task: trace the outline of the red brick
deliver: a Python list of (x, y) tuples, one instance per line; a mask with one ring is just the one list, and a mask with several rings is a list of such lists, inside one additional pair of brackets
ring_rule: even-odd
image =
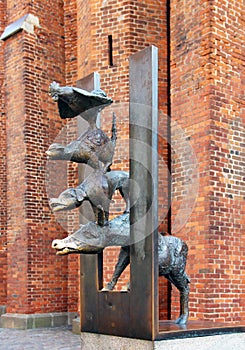
[[(220, 1), (218, 5), (206, 0), (171, 1), (170, 28), (167, 28), (169, 10), (166, 2), (126, 0), (91, 1), (81, 0), (44, 2), (40, 0), (28, 3), (20, 2), (17, 10), (14, 0), (0, 2), (0, 30), (27, 13), (32, 13), (40, 19), (40, 28), (35, 28), (34, 34), (19, 32), (0, 45), (1, 126), (0, 193), (2, 207), (0, 215), (0, 274), (3, 281), (0, 287), (0, 303), (8, 305), (8, 312), (24, 313), (58, 311), (77, 311), (79, 303), (79, 256), (57, 257), (50, 248), (51, 240), (75, 231), (78, 226), (78, 210), (72, 211), (58, 223), (48, 206), (48, 195), (62, 187), (75, 186), (77, 182), (77, 165), (69, 164), (65, 169), (60, 165), (49, 166), (51, 180), (55, 175), (58, 166), (63, 176), (58, 187), (52, 181), (46, 194), (46, 162), (45, 151), (65, 125), (59, 118), (56, 105), (47, 94), (50, 81), (55, 80), (62, 84), (75, 85), (78, 80), (95, 71), (99, 71), (101, 78), (101, 87), (115, 102), (101, 118), (102, 129), (110, 134), (112, 110), (117, 112), (118, 136), (113, 168), (128, 170), (128, 104), (129, 100), (128, 59), (131, 54), (150, 45), (156, 45), (159, 49), (159, 216), (161, 231), (169, 228), (168, 158), (170, 154), (167, 115), (169, 111), (169, 90), (171, 86), (171, 95), (172, 217), (172, 233), (186, 240), (189, 246), (188, 272), (191, 277), (190, 318), (235, 322), (240, 322), (245, 317), (244, 250), (245, 201), (244, 184), (244, 94), (243, 51), (244, 35), (242, 17), (244, 6), (242, 0)], [(170, 294), (166, 282), (160, 278), (160, 318), (168, 318), (167, 306)], [(104, 257), (105, 263), (104, 276), (105, 284), (111, 276), (118, 250), (111, 248), (105, 251)], [(178, 294), (173, 287), (172, 294), (172, 317), (176, 317), (179, 309)], [(69, 120), (66, 137), (70, 140), (76, 138), (76, 123)], [(108, 54), (108, 34), (113, 36), (113, 66), (109, 67)], [(117, 215), (123, 204), (117, 194), (111, 215)], [(128, 270), (119, 283), (119, 289), (129, 279)], [(195, 175), (193, 164), (195, 157), (198, 167)], [(171, 39), (170, 48), (166, 39)]]

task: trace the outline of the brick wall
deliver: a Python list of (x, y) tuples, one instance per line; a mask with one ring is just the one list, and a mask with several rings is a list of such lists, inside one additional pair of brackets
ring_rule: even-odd
[(67, 311), (67, 259), (60, 259), (55, 256), (51, 248), (51, 241), (58, 236), (64, 236), (64, 232), (56, 222), (49, 208), (46, 191), (46, 166), (47, 162), (45, 152), (62, 126), (56, 110), (56, 106), (48, 95), (48, 88), (50, 81), (55, 80), (64, 81), (65, 62), (64, 57), (63, 2), (59, 1), (54, 2), (44, 1), (38, 1), (27, 6), (23, 2), (17, 10), (14, 1), (7, 1), (7, 24), (11, 23), (23, 14), (32, 13), (39, 18), (40, 28), (35, 27), (34, 33), (19, 32), (6, 40), (4, 44), (4, 60), (6, 95), (7, 137), (7, 156), (8, 226), (7, 230), (8, 242), (8, 258), (7, 291), (8, 297), (7, 312), (23, 313)]
[[(242, 75), (242, 67), (244, 63), (243, 45), (244, 39), (244, 3), (236, 0), (215, 2), (203, 1), (172, 1), (171, 22), (172, 66), (171, 73), (172, 95), (172, 117), (182, 129), (181, 136), (176, 125), (172, 130), (172, 137), (174, 149), (173, 166), (173, 183), (172, 228), (188, 242), (190, 251), (188, 266), (188, 271), (192, 279), (190, 303), (191, 318), (238, 322), (244, 319), (244, 219), (244, 174), (244, 79)], [(199, 190), (195, 205), (188, 199), (189, 183), (196, 184), (197, 179), (188, 164), (192, 161), (186, 157), (185, 149), (180, 149), (179, 139), (187, 147), (191, 147), (198, 161)], [(191, 214), (187, 207), (191, 204), (193, 209)], [(176, 313), (175, 305), (172, 312)]]
[[(4, 95), (5, 97), (4, 78), (4, 56), (3, 43), (0, 43), (0, 97), (0, 138), (0, 147), (1, 151), (0, 162), (0, 199), (1, 203), (0, 216), (0, 274), (1, 278), (0, 289), (0, 305), (6, 305), (6, 278), (7, 258), (6, 245), (7, 241), (6, 236), (6, 217), (7, 213), (6, 208), (6, 150), (6, 125), (5, 106), (5, 102)], [(0, 1), (0, 31), (2, 32), (5, 27), (5, 1)]]

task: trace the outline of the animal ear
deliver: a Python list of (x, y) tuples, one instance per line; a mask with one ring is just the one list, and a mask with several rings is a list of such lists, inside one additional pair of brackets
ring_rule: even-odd
[(82, 189), (78, 188), (74, 189), (76, 196), (77, 200), (79, 201), (83, 201), (86, 196), (86, 194)]

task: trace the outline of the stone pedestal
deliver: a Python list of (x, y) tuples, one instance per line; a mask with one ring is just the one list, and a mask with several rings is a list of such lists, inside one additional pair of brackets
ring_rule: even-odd
[(204, 350), (214, 350), (218, 349), (227, 350), (240, 350), (244, 349), (245, 343), (245, 325), (234, 325), (204, 321), (189, 321), (187, 325), (183, 326), (176, 325), (173, 321), (159, 321), (159, 333), (155, 340), (145, 340), (99, 334), (84, 332), (81, 333), (81, 349), (84, 350), (132, 350), (166, 350), (191, 350), (195, 349)]
[(82, 341), (81, 348), (83, 350), (109, 350), (107, 349), (114, 350), (149, 350), (154, 349), (153, 344), (154, 342), (150, 341), (135, 339), (106, 335), (90, 333), (82, 332), (81, 335), (81, 343)]
[(169, 340), (151, 341), (118, 337), (88, 333), (82, 333), (81, 336), (82, 343), (81, 348), (83, 350), (98, 350), (96, 349), (105, 350), (144, 350), (191, 350), (195, 349), (204, 350), (214, 350), (219, 349), (226, 350), (230, 350), (234, 349), (239, 350), (243, 350), (245, 345), (245, 333), (237, 333), (193, 338)]

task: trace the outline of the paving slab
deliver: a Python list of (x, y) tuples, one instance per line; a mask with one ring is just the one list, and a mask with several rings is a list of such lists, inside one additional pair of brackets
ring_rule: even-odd
[(44, 328), (23, 330), (0, 328), (0, 350), (66, 350), (81, 350), (81, 344), (80, 335), (74, 334), (72, 333), (70, 328), (66, 327), (59, 327), (57, 328)]

